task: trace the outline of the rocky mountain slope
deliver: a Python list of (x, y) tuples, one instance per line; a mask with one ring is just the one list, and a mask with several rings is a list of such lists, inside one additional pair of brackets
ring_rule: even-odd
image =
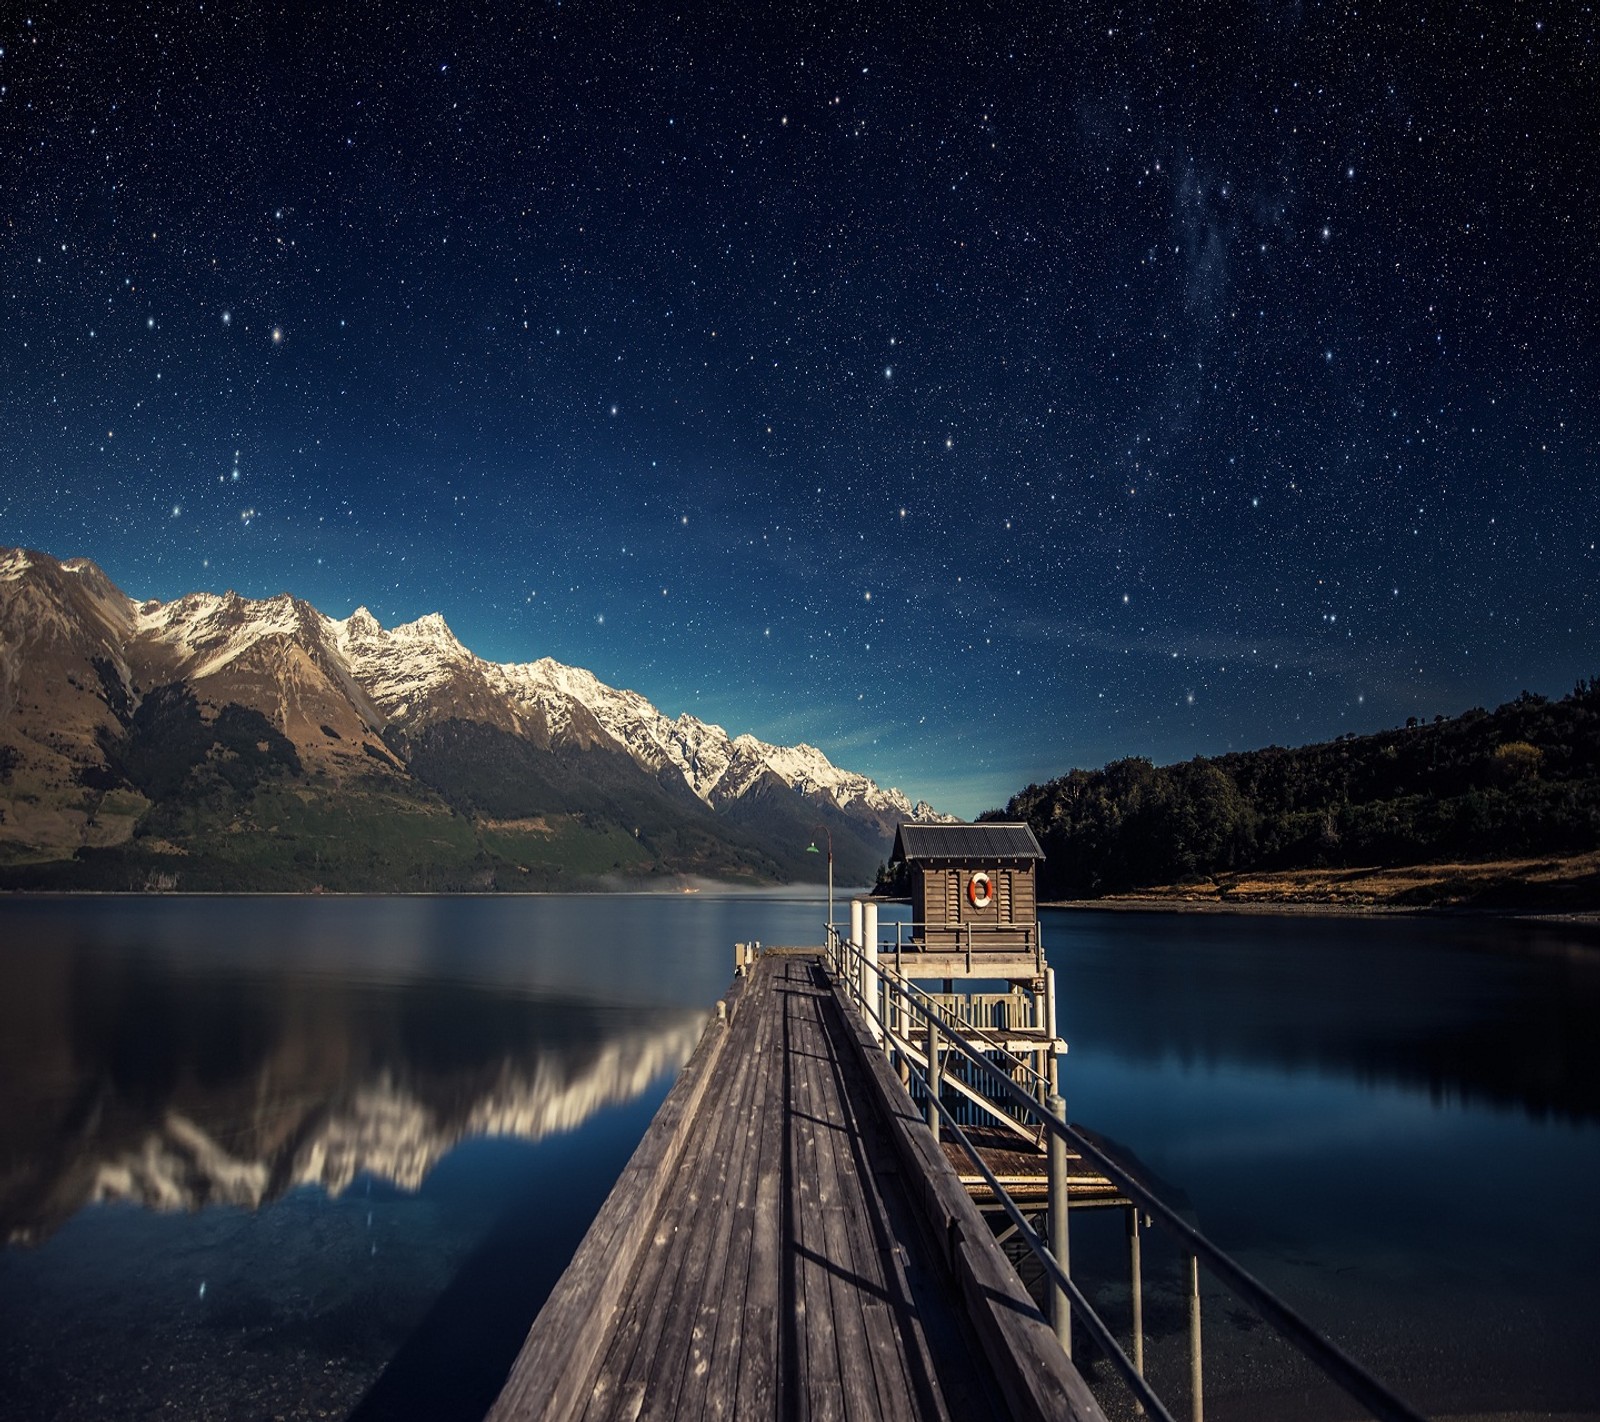
[(685, 873), (761, 881), (819, 877), (827, 866), (804, 848), (825, 829), (832, 833), (840, 882), (869, 879), (901, 820), (946, 818), (863, 776), (836, 767), (814, 746), (777, 747), (688, 716), (669, 718), (642, 696), (550, 659), (512, 666), (486, 662), (461, 645), (438, 614), (387, 630), (363, 607), (340, 621), (287, 594), (263, 600), (196, 592), (167, 603), (128, 598), (92, 562), (0, 549), (0, 882), (41, 886), (426, 889), (648, 884)]

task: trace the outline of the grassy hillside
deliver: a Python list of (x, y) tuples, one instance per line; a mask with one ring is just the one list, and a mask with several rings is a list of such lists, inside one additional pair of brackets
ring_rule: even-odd
[[(231, 703), (207, 716), (187, 687), (171, 685), (150, 692), (127, 722), (125, 734), (102, 736), (103, 763), (82, 768), (70, 793), (92, 802), (87, 831), (78, 845), (6, 846), (0, 857), (0, 888), (69, 891), (305, 891), (428, 892), (649, 887), (687, 875), (766, 883), (778, 875), (776, 863), (736, 827), (730, 834), (687, 789), (657, 782), (619, 753), (544, 752), (490, 727), (451, 721), (418, 737), (413, 767), (369, 746), (367, 770), (336, 781), (311, 764), (257, 710)], [(0, 757), (0, 814), (35, 793), (18, 779), (18, 757)]]

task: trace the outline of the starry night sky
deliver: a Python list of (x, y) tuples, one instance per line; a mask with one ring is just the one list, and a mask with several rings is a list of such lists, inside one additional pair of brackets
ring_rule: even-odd
[(134, 596), (293, 590), (338, 617), (364, 602), (387, 624), (440, 610), (468, 647), (498, 661), (553, 656), (738, 731), (820, 744), (838, 762), (970, 815), (1035, 780), (1128, 753), (1167, 759), (1388, 726), (1536, 690), (1557, 696), (1600, 669), (1600, 51), (1592, 5), (955, 6), (638, 7), (614, 5), (269, 7), (208, 3), (0, 9), (0, 541), (93, 558)]

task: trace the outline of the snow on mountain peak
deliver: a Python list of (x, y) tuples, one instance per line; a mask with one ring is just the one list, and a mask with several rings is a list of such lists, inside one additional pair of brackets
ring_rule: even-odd
[(177, 652), (183, 674), (198, 680), (221, 671), (264, 637), (277, 636), (298, 640), (305, 634), (307, 621), (327, 621), (311, 607), (285, 592), (263, 600), (249, 600), (230, 590), (221, 595), (205, 592), (189, 593), (168, 603), (150, 600), (133, 607), (136, 634)]
[(392, 636), (397, 639), (415, 644), (440, 646), (455, 650), (465, 650), (439, 612), (429, 612), (409, 623), (397, 625), (392, 631)]
[(640, 693), (610, 687), (590, 672), (545, 658), (532, 663), (487, 668), (525, 708), (540, 706), (554, 734), (571, 721), (570, 703), (577, 703), (642, 766), (655, 772), (672, 765), (699, 798), (712, 806), (737, 799), (750, 791), (769, 772), (802, 795), (826, 799), (842, 810), (854, 806), (884, 814), (913, 816), (911, 801), (896, 789), (884, 790), (866, 776), (838, 769), (820, 749), (805, 743), (787, 747), (769, 744), (746, 732), (730, 739), (725, 729), (686, 713), (670, 719)]
[(449, 628), (441, 614), (435, 612), (386, 630), (368, 608), (361, 606), (345, 620), (328, 622), (329, 638), (351, 674), (385, 717), (400, 721), (439, 700), (449, 701), (452, 692), (464, 692), (464, 679), (477, 691), (487, 665), (462, 645)]
[[(942, 819), (923, 802), (915, 807), (901, 792), (835, 766), (821, 750), (807, 743), (779, 747), (746, 733), (731, 738), (725, 729), (686, 712), (669, 718), (639, 692), (608, 686), (590, 671), (545, 658), (525, 664), (487, 663), (463, 646), (438, 611), (386, 630), (369, 608), (360, 605), (345, 620), (331, 619), (288, 593), (252, 601), (232, 592), (194, 592), (170, 601), (125, 602), (133, 636), (175, 652), (181, 673), (195, 679), (218, 673), (267, 636), (290, 639), (342, 666), (329, 668), (365, 696), (383, 718), (402, 723), (448, 715), (486, 719), (523, 732), (540, 725), (553, 743), (573, 736), (589, 742), (598, 730), (653, 774), (672, 767), (699, 799), (714, 807), (738, 799), (771, 774), (797, 792), (839, 808), (892, 817)], [(26, 550), (0, 550), (0, 578), (20, 578), (33, 566)], [(104, 578), (88, 560), (72, 560), (69, 571)]]

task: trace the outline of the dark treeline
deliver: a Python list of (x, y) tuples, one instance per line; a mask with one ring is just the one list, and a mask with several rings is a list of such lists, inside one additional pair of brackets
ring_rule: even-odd
[(1029, 822), (1046, 852), (1040, 890), (1049, 897), (1084, 897), (1241, 871), (1336, 866), (1394, 865), (1582, 852), (1600, 846), (1600, 679), (1590, 679), (1558, 702), (1528, 692), (1492, 712), (1476, 708), (1459, 716), (1295, 749), (1271, 748), (1159, 767), (1140, 757), (1117, 761), (1097, 771), (1075, 770), (1043, 785), (1032, 785), (1011, 800), (1002, 817)]

